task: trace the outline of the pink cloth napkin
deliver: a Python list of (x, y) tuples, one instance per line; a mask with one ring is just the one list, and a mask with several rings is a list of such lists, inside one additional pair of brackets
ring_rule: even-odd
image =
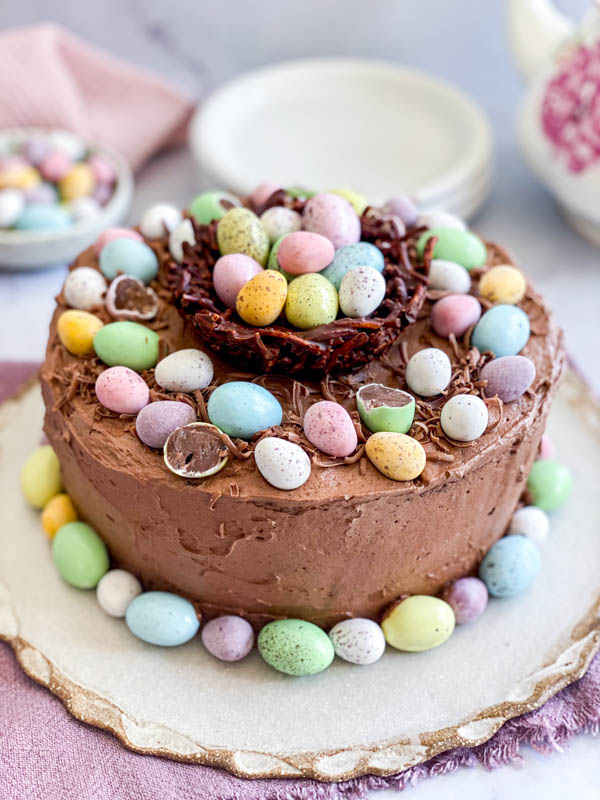
[(158, 77), (131, 65), (88, 44), (56, 25), (44, 24), (36, 26), (6, 31), (0, 34), (0, 128), (19, 126), (44, 126), (68, 129), (89, 141), (110, 146), (126, 157), (134, 170), (154, 153), (163, 147), (181, 142), (193, 107), (191, 101)]

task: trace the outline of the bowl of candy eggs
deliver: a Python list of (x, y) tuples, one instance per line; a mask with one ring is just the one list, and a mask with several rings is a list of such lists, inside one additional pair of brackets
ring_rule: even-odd
[(20, 270), (54, 265), (69, 261), (94, 241), (102, 230), (120, 223), (129, 211), (133, 189), (133, 175), (125, 159), (110, 148), (86, 142), (80, 137), (67, 131), (36, 128), (20, 128), (0, 130), (0, 268)]

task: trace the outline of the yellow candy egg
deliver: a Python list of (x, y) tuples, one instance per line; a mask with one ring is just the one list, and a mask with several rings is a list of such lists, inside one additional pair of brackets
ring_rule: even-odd
[(358, 216), (361, 216), (367, 206), (367, 200), (359, 193), (351, 189), (343, 188), (329, 190), (329, 194), (334, 194), (339, 196), (346, 200), (351, 205)]
[(50, 445), (44, 445), (35, 450), (28, 458), (21, 470), (20, 481), (22, 491), (25, 498), (29, 504), (36, 508), (43, 508), (50, 499), (62, 491), (60, 472), (60, 464), (54, 451)]
[(516, 304), (523, 299), (526, 289), (526, 281), (522, 273), (511, 265), (500, 265), (492, 268), (483, 275), (479, 283), (479, 292), (480, 296), (489, 300), (494, 303), (509, 304)]
[(66, 524), (78, 520), (78, 516), (70, 497), (64, 493), (60, 493), (51, 498), (45, 505), (42, 512), (41, 519), (42, 527), (48, 538), (52, 539), (59, 529)]
[(288, 287), (286, 279), (281, 273), (271, 270), (266, 270), (257, 274), (240, 289), (236, 299), (236, 310), (240, 317), (251, 326), (262, 327), (272, 324), (280, 315), (285, 305)]
[(285, 311), (286, 316), (291, 325), (302, 330), (309, 330), (333, 322), (336, 318), (338, 312), (339, 302), (338, 294), (334, 286), (327, 278), (317, 273), (308, 273), (293, 279), (289, 285)]
[(242, 253), (253, 258), (264, 267), (269, 253), (270, 241), (268, 235), (259, 218), (251, 210), (244, 208), (232, 208), (224, 214), (218, 224), (217, 231), (217, 242), (222, 255), (237, 253)]
[(421, 444), (415, 439), (405, 434), (393, 432), (381, 431), (370, 436), (366, 444), (366, 454), (375, 468), (388, 478), (398, 481), (408, 481), (417, 478), (422, 472), (426, 463), (426, 453)]
[(392, 606), (385, 612), (381, 625), (387, 642), (393, 647), (400, 650), (412, 652), (419, 652), (428, 650), (443, 644), (451, 635), (455, 626), (455, 615), (453, 609), (447, 602), (435, 597), (423, 595), (416, 595), (405, 598)]
[(81, 197), (91, 194), (95, 186), (95, 177), (93, 171), (87, 164), (82, 162), (72, 166), (59, 182), (59, 190), (62, 199), (68, 202)]
[(0, 173), (0, 189), (12, 188), (16, 189), (25, 190), (34, 186), (41, 181), (41, 176), (37, 169), (30, 165), (26, 165), (7, 169)]
[(90, 355), (94, 352), (93, 341), (96, 334), (103, 326), (102, 321), (95, 315), (83, 310), (70, 309), (62, 313), (58, 319), (57, 330), (60, 341), (71, 354), (78, 356)]

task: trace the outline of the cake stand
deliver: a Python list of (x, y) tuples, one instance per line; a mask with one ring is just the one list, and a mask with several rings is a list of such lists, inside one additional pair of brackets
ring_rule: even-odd
[(0, 636), (10, 643), (23, 670), (59, 697), (74, 717), (112, 732), (128, 747), (138, 752), (222, 767), (241, 777), (309, 777), (330, 782), (366, 774), (391, 775), (452, 747), (478, 745), (492, 736), (506, 720), (540, 706), (560, 689), (582, 675), (600, 646), (600, 512), (596, 500), (600, 461), (600, 410), (579, 378), (570, 371), (555, 400), (549, 426), (560, 457), (574, 472), (574, 495), (563, 510), (552, 515), (550, 535), (542, 550), (542, 570), (532, 590), (511, 600), (493, 600), (477, 624), (460, 627), (445, 645), (427, 653), (407, 654), (389, 649), (379, 663), (368, 667), (353, 666), (337, 659), (325, 673), (297, 680), (269, 669), (255, 651), (241, 663), (220, 663), (207, 654), (198, 638), (182, 647), (165, 650), (142, 643), (130, 634), (123, 621), (106, 617), (97, 604), (94, 592), (77, 591), (62, 582), (53, 566), (47, 540), (42, 532), (38, 513), (26, 507), (18, 489), (18, 471), (27, 454), (39, 443), (42, 415), (39, 387), (35, 382), (0, 408), (0, 482), (4, 523), (0, 535)]

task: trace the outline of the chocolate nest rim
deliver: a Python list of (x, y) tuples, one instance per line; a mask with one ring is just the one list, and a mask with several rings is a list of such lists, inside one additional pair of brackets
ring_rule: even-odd
[[(192, 219), (196, 241), (195, 245), (183, 244), (184, 257), (181, 263), (176, 263), (167, 252), (161, 260), (161, 282), (171, 290), (174, 304), (204, 343), (214, 350), (226, 353), (227, 357), (265, 373), (277, 372), (286, 374), (309, 373), (326, 374), (341, 370), (351, 370), (385, 354), (396, 340), (403, 329), (416, 320), (426, 296), (429, 270), (435, 239), (429, 239), (422, 259), (418, 259), (416, 245), (418, 237), (425, 229), (412, 229), (405, 234), (397, 229), (393, 219), (372, 208), (367, 208), (361, 218), (361, 240), (375, 244), (383, 252), (385, 263), (386, 296), (372, 316), (357, 319), (343, 318), (307, 331), (292, 329), (281, 315), (278, 324), (257, 328), (244, 324), (233, 309), (225, 307), (216, 294), (212, 279), (212, 270), (220, 255), (216, 233), (218, 222), (200, 226)], [(262, 209), (275, 205), (285, 205), (301, 212), (305, 201), (281, 192), (275, 192)]]

